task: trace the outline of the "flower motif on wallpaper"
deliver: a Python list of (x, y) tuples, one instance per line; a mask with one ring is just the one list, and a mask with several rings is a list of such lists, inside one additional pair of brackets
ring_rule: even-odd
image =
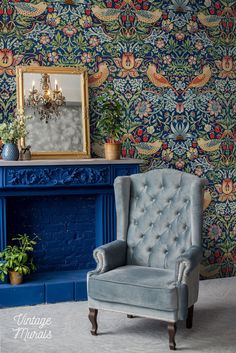
[(222, 232), (221, 228), (217, 224), (214, 224), (210, 225), (210, 226), (208, 230), (208, 235), (211, 240), (219, 240), (217, 239), (221, 236)]
[(222, 60), (221, 61), (219, 60), (215, 61), (215, 63), (218, 69), (220, 70), (219, 75), (220, 78), (234, 78), (236, 77), (235, 73), (236, 69), (236, 63), (231, 56), (224, 56)]
[(51, 62), (56, 63), (59, 59), (59, 54), (58, 56), (57, 52), (53, 51), (53, 52), (48, 54), (48, 60)]
[(174, 153), (170, 150), (172, 149), (167, 148), (167, 149), (162, 151), (162, 159), (167, 162), (171, 160), (172, 160), (172, 159), (174, 155)]
[(210, 114), (210, 115), (214, 115), (215, 117), (219, 115), (221, 113), (222, 109), (222, 108), (218, 101), (214, 100), (212, 100), (208, 102), (208, 109), (207, 109)]
[(0, 75), (2, 75), (5, 73), (6, 73), (11, 76), (14, 76), (15, 74), (15, 66), (19, 64), (22, 60), (24, 56), (25, 55), (13, 55), (13, 51), (7, 48), (5, 48), (0, 50)]
[(69, 23), (63, 28), (63, 32), (68, 38), (69, 36), (69, 38), (73, 36), (77, 33), (77, 29), (70, 23)]
[(135, 58), (133, 53), (129, 52), (125, 52), (127, 53), (123, 53), (122, 58), (114, 58), (114, 61), (117, 67), (121, 69), (118, 74), (118, 76), (124, 78), (128, 76), (134, 77), (138, 77), (139, 75), (136, 69), (139, 68), (142, 63), (143, 59), (139, 58)]
[(219, 194), (219, 201), (223, 202), (226, 201), (232, 201), (236, 200), (236, 185), (231, 178), (227, 178), (223, 180), (222, 184), (216, 184), (215, 187), (217, 191)]
[(80, 25), (84, 28), (90, 28), (92, 25), (92, 17), (90, 16), (85, 15), (81, 17), (79, 21)]
[(53, 27), (57, 27), (61, 20), (60, 21), (60, 17), (56, 16), (58, 15), (54, 13), (49, 13), (47, 16), (47, 17), (46, 21), (49, 26)]
[(87, 52), (84, 52), (82, 55), (81, 59), (83, 63), (87, 63), (91, 62), (92, 58), (92, 57), (91, 53)]
[(46, 44), (50, 43), (50, 39), (48, 35), (42, 35), (40, 38), (40, 43), (44, 45), (48, 45)]
[(91, 47), (97, 47), (100, 43), (100, 41), (98, 37), (96, 36), (91, 36), (89, 40), (89, 43)]
[(169, 32), (173, 29), (174, 25), (173, 22), (172, 22), (168, 19), (164, 20), (162, 22), (162, 28), (165, 32)]
[(190, 158), (188, 159), (192, 161), (195, 160), (198, 156), (198, 152), (197, 148), (190, 147), (190, 148), (187, 152), (187, 157)]
[(135, 110), (137, 115), (141, 118), (148, 117), (148, 116), (152, 111), (152, 107), (150, 103), (151, 102), (144, 101), (140, 101), (136, 107)]

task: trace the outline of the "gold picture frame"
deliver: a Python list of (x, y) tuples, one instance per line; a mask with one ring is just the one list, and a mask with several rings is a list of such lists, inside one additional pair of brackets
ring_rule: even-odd
[[(32, 159), (77, 159), (90, 158), (90, 137), (89, 114), (88, 91), (88, 75), (86, 69), (77, 67), (56, 67), (34, 66), (16, 66), (16, 76), (17, 98), (17, 113), (20, 119), (23, 119), (25, 115), (25, 97), (24, 85), (25, 87), (24, 77), (28, 74), (68, 75), (80, 75), (81, 83), (81, 101), (82, 105), (81, 109), (82, 115), (81, 119), (82, 121), (82, 135), (81, 140), (83, 141), (81, 150), (75, 151), (32, 151)], [(26, 138), (20, 140), (19, 143), (23, 149), (26, 145)]]

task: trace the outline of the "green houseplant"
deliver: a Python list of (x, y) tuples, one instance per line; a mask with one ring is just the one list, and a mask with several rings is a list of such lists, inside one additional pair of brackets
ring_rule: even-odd
[(97, 111), (100, 116), (98, 120), (96, 125), (98, 130), (105, 138), (106, 142), (104, 146), (105, 152), (105, 158), (111, 160), (116, 159), (120, 159), (120, 148), (121, 144), (120, 140), (121, 136), (121, 129), (122, 119), (124, 112), (120, 103), (117, 98), (113, 97), (113, 95), (109, 92), (104, 95), (97, 98)]
[(25, 124), (25, 119), (27, 119), (28, 118), (21, 119), (23, 118), (15, 118), (11, 117), (8, 121), (4, 121), (4, 122), (0, 124), (0, 135), (1, 139), (4, 143), (2, 151), (2, 158), (5, 160), (18, 160), (19, 156), (19, 151), (17, 145), (18, 140), (25, 137), (27, 134), (27, 132)]
[(0, 257), (2, 260), (0, 263), (0, 280), (4, 281), (6, 276), (9, 274), (10, 282), (12, 284), (18, 284), (22, 283), (23, 279), (23, 275), (31, 273), (31, 271), (35, 271), (36, 269), (32, 256), (29, 254), (32, 253), (37, 242), (37, 235), (32, 239), (26, 234), (18, 234), (17, 238), (13, 238), (14, 245), (9, 245), (0, 253)]

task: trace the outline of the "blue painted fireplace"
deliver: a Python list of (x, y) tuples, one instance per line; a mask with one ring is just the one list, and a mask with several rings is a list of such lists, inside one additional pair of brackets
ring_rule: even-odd
[(27, 305), (86, 299), (86, 273), (95, 266), (92, 254), (95, 247), (115, 239), (116, 229), (116, 220), (114, 200), (113, 183), (116, 176), (133, 174), (139, 172), (139, 161), (134, 159), (115, 161), (107, 161), (103, 159), (91, 159), (89, 160), (67, 160), (0, 162), (0, 249), (11, 243), (11, 237), (19, 233), (36, 234), (41, 238), (37, 245), (34, 256), (38, 272), (26, 277), (23, 285), (13, 286), (7, 283), (0, 284), (0, 307)]

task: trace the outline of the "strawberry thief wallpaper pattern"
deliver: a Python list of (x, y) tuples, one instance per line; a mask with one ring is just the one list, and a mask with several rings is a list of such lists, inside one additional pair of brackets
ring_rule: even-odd
[(123, 106), (125, 113), (122, 126), (122, 156), (141, 158), (145, 160), (144, 170), (167, 167), (186, 171), (208, 179), (204, 200), (204, 221), (203, 244), (204, 257), (201, 267), (202, 278), (224, 277), (236, 275), (236, 165), (235, 161), (236, 113), (236, 2), (228, 0), (103, 0), (67, 0), (63, 1), (17, 0), (2, 0), (0, 6), (0, 95), (1, 119), (7, 119), (14, 112), (16, 105), (15, 65), (33, 65), (86, 66), (89, 73), (91, 130), (94, 154), (99, 156), (101, 152), (102, 138), (95, 129), (95, 123), (97, 118), (95, 101), (97, 96), (109, 92), (118, 98)]

